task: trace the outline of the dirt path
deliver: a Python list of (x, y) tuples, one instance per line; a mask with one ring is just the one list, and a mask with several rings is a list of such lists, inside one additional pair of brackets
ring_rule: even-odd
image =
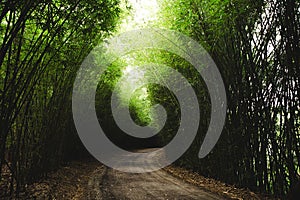
[[(57, 171), (49, 174), (48, 178), (27, 186), (26, 190), (19, 199), (35, 199), (40, 200), (44, 199), (57, 200), (63, 199), (82, 200), (145, 200), (149, 199), (174, 200), (180, 200), (195, 199), (199, 200), (230, 199), (238, 200), (245, 199), (245, 200), (274, 199), (258, 195), (246, 189), (239, 189), (233, 186), (211, 179), (206, 178), (194, 173), (178, 167), (170, 166), (154, 172), (137, 174), (121, 172), (107, 167), (95, 160), (86, 160), (73, 162), (66, 166), (61, 168)], [(130, 168), (130, 163), (135, 162), (140, 162), (142, 167), (146, 164), (151, 166), (150, 159), (129, 161), (131, 160), (118, 160), (119, 166)], [(0, 197), (0, 199), (16, 199), (14, 198), (8, 198)], [(142, 151), (150, 151), (148, 149)]]
[(182, 200), (186, 199), (209, 200), (213, 200), (222, 199), (222, 197), (209, 193), (194, 186), (186, 183), (170, 175), (166, 172), (162, 170), (150, 173), (140, 174), (132, 174), (124, 173), (111, 169), (106, 168), (105, 172), (103, 177), (99, 176), (91, 177), (88, 184), (90, 188), (88, 191), (87, 199), (92, 199), (131, 200), (139, 200), (168, 199), (178, 199)]
[[(171, 175), (162, 169), (154, 172), (137, 174), (121, 172), (110, 168), (97, 168), (88, 182), (87, 199), (124, 200), (149, 200), (158, 199), (164, 200), (169, 199), (188, 200), (186, 199), (205, 200), (219, 200), (223, 198), (215, 194), (210, 193), (190, 184), (187, 183)], [(129, 162), (125, 160), (119, 160), (120, 165)], [(152, 165), (148, 161), (147, 165)], [(129, 165), (123, 167), (131, 167)]]

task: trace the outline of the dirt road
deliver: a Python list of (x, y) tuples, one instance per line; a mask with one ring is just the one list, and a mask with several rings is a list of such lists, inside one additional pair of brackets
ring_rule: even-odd
[(88, 182), (88, 194), (86, 194), (86, 199), (123, 200), (151, 200), (155, 199), (168, 200), (166, 199), (172, 200), (176, 199), (181, 200), (193, 199), (198, 200), (217, 200), (222, 199), (222, 197), (205, 191), (199, 188), (184, 182), (184, 181), (174, 177), (165, 171), (161, 170), (153, 172), (137, 174), (121, 172), (113, 169), (101, 166), (95, 170)]
[[(96, 200), (99, 199), (107, 200), (114, 199), (120, 200), (127, 199), (139, 200), (148, 199), (167, 199), (171, 200), (176, 199), (180, 200), (195, 199), (199, 200), (204, 199), (239, 199), (252, 200), (267, 199), (274, 200), (267, 196), (256, 194), (246, 189), (240, 189), (235, 187), (210, 178), (206, 178), (198, 174), (189, 171), (183, 168), (172, 166), (167, 167), (161, 170), (149, 173), (143, 173), (137, 174), (121, 172), (104, 166), (103, 164), (93, 159), (86, 159), (72, 162), (56, 171), (48, 174), (48, 177), (32, 184), (28, 185), (27, 189), (21, 195), (18, 199), (35, 199), (39, 200), (50, 199)], [(119, 159), (118, 166), (124, 167), (132, 169), (132, 163), (139, 163), (138, 167), (133, 169), (138, 170), (143, 166), (147, 165), (153, 168), (153, 162), (157, 162), (155, 154), (154, 161), (148, 157), (145, 159), (138, 159), (134, 160), (128, 159)], [(15, 199), (8, 196), (1, 196), (0, 199)]]

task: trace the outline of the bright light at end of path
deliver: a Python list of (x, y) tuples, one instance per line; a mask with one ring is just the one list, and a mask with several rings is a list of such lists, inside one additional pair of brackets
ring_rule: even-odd
[(131, 6), (130, 15), (125, 18), (122, 23), (120, 32), (123, 32), (141, 28), (144, 28), (157, 20), (157, 14), (159, 10), (159, 6), (157, 0), (128, 0), (128, 4)]
[[(144, 70), (137, 66), (128, 65), (128, 66), (123, 69), (122, 71), (123, 75), (121, 80), (120, 89), (120, 95), (121, 97), (125, 97), (126, 99), (130, 99), (130, 91), (134, 91), (144, 84), (145, 74)], [(142, 94), (141, 94), (143, 97), (144, 98), (148, 96), (147, 90), (146, 88), (142, 88)]]

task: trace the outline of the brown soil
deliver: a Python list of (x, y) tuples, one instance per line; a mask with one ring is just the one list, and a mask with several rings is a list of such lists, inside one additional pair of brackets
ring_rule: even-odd
[[(137, 174), (125, 173), (105, 167), (100, 163), (96, 161), (86, 161), (84, 162), (73, 162), (55, 172), (49, 174), (48, 178), (42, 180), (33, 184), (26, 186), (26, 191), (22, 193), (19, 199), (55, 199), (59, 200), (70, 199), (118, 199), (134, 200), (147, 199), (194, 199), (198, 200), (203, 199), (232, 199), (239, 200), (272, 199), (265, 196), (256, 194), (246, 189), (239, 189), (235, 187), (212, 179), (206, 178), (198, 174), (178, 167), (170, 166), (156, 172)], [(11, 199), (2, 197), (0, 199)]]
[(57, 171), (49, 174), (48, 178), (42, 180), (33, 184), (26, 186), (26, 192), (21, 194), (19, 198), (13, 198), (16, 199), (33, 199), (42, 200), (46, 199), (57, 200), (85, 199), (86, 192), (88, 185), (88, 181), (93, 175), (98, 168), (105, 168), (102, 164), (96, 161), (89, 161), (85, 162), (72, 162), (67, 166), (63, 167)]
[(253, 192), (248, 189), (242, 188), (238, 188), (232, 185), (229, 185), (216, 180), (210, 178), (206, 178), (202, 176), (197, 173), (178, 167), (173, 166), (169, 166), (165, 168), (164, 169), (164, 170), (176, 177), (177, 177), (189, 183), (197, 186), (206, 190), (222, 196), (227, 199), (240, 200), (258, 200), (262, 199), (269, 200), (276, 200), (276, 198), (273, 198), (269, 196), (260, 194), (257, 194)]

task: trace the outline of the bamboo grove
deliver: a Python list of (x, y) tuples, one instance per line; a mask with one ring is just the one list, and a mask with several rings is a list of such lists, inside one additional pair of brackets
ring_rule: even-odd
[[(180, 31), (198, 41), (210, 54), (216, 63), (223, 78), (227, 94), (228, 106), (225, 126), (220, 139), (213, 151), (204, 159), (199, 160), (197, 155), (210, 120), (210, 100), (205, 84), (198, 73), (185, 61), (178, 57), (158, 50), (145, 55), (137, 54), (141, 62), (161, 62), (173, 67), (185, 76), (191, 83), (195, 90), (200, 103), (201, 119), (197, 137), (192, 146), (175, 164), (227, 183), (276, 196), (283, 197), (297, 181), (297, 174), (300, 174), (300, 119), (299, 106), (300, 84), (300, 2), (295, 0), (158, 0), (160, 7), (158, 19), (152, 26)], [(7, 192), (18, 193), (26, 183), (36, 180), (56, 168), (64, 161), (78, 156), (84, 149), (77, 137), (72, 118), (71, 107), (72, 85), (81, 63), (93, 47), (103, 40), (116, 32), (122, 11), (119, 0), (51, 0), (23, 1), (7, 0), (0, 3), (0, 146), (0, 177), (4, 176), (7, 168), (12, 177), (7, 185)], [(168, 120), (155, 142), (164, 145), (170, 141), (180, 122), (180, 109), (170, 91), (155, 84), (146, 87), (150, 96), (146, 104), (137, 100), (131, 104), (132, 117), (141, 125), (149, 123), (149, 102), (162, 104), (168, 112)], [(110, 139), (115, 139), (116, 143), (128, 148), (135, 143), (139, 143), (146, 147), (149, 140), (134, 140), (124, 144), (126, 136), (116, 126), (111, 116), (110, 97), (114, 85), (121, 76), (126, 62), (120, 61), (111, 66), (99, 82), (96, 100), (99, 121), (107, 132)], [(156, 74), (161, 77), (167, 76), (165, 71), (156, 68)]]
[[(249, 188), (256, 191), (282, 196), (297, 182), (297, 176), (300, 172), (300, 133), (299, 96), (300, 87), (299, 83), (300, 73), (300, 2), (292, 0), (282, 0), (278, 1), (268, 0), (251, 1), (237, 0), (209, 1), (205, 0), (177, 0), (163, 3), (165, 11), (162, 20), (166, 27), (184, 32), (200, 42), (210, 53), (214, 59), (223, 77), (227, 92), (228, 106), (226, 124), (220, 140), (211, 154), (203, 160), (198, 160), (196, 156), (205, 131), (200, 130), (198, 139), (178, 164), (192, 169), (210, 177), (236, 185)], [(199, 126), (205, 126), (205, 122)]]
[[(118, 16), (120, 12), (119, 2), (114, 0), (104, 1), (91, 0), (77, 1), (70, 0), (63, 1), (39, 0), (35, 1), (29, 0), (20, 1), (16, 0), (4, 1), (0, 2), (0, 39), (1, 43), (0, 50), (0, 159), (1, 168), (8, 168), (11, 175), (10, 183), (6, 183), (9, 191), (18, 193), (24, 184), (44, 175), (48, 171), (57, 168), (63, 159), (76, 156), (76, 149), (79, 143), (74, 136), (74, 131), (70, 105), (73, 81), (81, 62), (95, 44), (111, 34), (116, 25)], [(4, 176), (1, 170), (0, 175)]]

